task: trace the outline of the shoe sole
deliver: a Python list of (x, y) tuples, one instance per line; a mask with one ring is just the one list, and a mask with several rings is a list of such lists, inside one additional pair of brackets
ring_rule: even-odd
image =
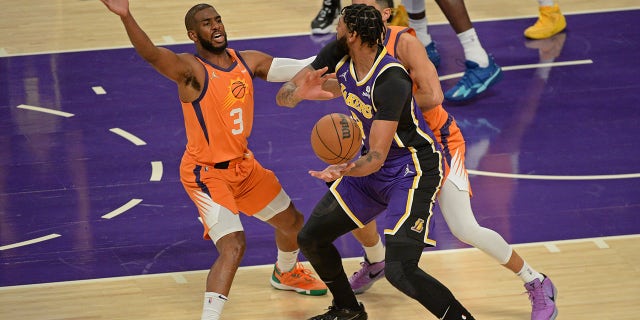
[(295, 291), (297, 293), (305, 295), (315, 296), (319, 296), (324, 295), (327, 293), (327, 289), (309, 290), (294, 287), (282, 284), (277, 282), (270, 278), (270, 282), (273, 287), (279, 290), (291, 291)]

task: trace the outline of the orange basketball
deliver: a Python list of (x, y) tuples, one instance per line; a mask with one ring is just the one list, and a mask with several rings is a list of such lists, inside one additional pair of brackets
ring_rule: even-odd
[(330, 164), (336, 164), (345, 163), (352, 159), (359, 151), (361, 147), (362, 139), (361, 131), (356, 121), (347, 115), (339, 113), (331, 113), (318, 120), (313, 128), (311, 135), (311, 145), (316, 155), (324, 162)]

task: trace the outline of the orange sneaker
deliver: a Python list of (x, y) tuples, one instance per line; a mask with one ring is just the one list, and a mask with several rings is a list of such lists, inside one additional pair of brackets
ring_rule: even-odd
[(290, 290), (302, 294), (316, 296), (325, 295), (327, 292), (327, 286), (320, 280), (315, 278), (310, 270), (305, 268), (300, 262), (295, 264), (293, 269), (287, 272), (281, 272), (276, 263), (274, 266), (274, 270), (270, 282), (273, 287), (280, 290)]

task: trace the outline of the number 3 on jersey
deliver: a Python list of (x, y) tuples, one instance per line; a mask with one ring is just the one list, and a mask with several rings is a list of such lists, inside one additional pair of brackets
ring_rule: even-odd
[(236, 108), (231, 110), (230, 115), (233, 118), (234, 128), (232, 128), (232, 134), (237, 135), (242, 133), (244, 128), (243, 124), (242, 109), (240, 108)]

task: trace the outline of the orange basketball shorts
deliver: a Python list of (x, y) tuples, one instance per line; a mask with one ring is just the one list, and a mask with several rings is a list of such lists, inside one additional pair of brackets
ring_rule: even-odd
[[(257, 160), (251, 155), (229, 161), (228, 167), (223, 169), (196, 163), (185, 153), (182, 159), (180, 167), (180, 175), (181, 181), (188, 195), (198, 208), (200, 217), (205, 221), (198, 197), (205, 193), (216, 203), (236, 214), (241, 212), (249, 216), (256, 214), (266, 207), (281, 191), (282, 187), (274, 173), (270, 170), (263, 168)], [(208, 228), (205, 224), (205, 238), (207, 238)]]

